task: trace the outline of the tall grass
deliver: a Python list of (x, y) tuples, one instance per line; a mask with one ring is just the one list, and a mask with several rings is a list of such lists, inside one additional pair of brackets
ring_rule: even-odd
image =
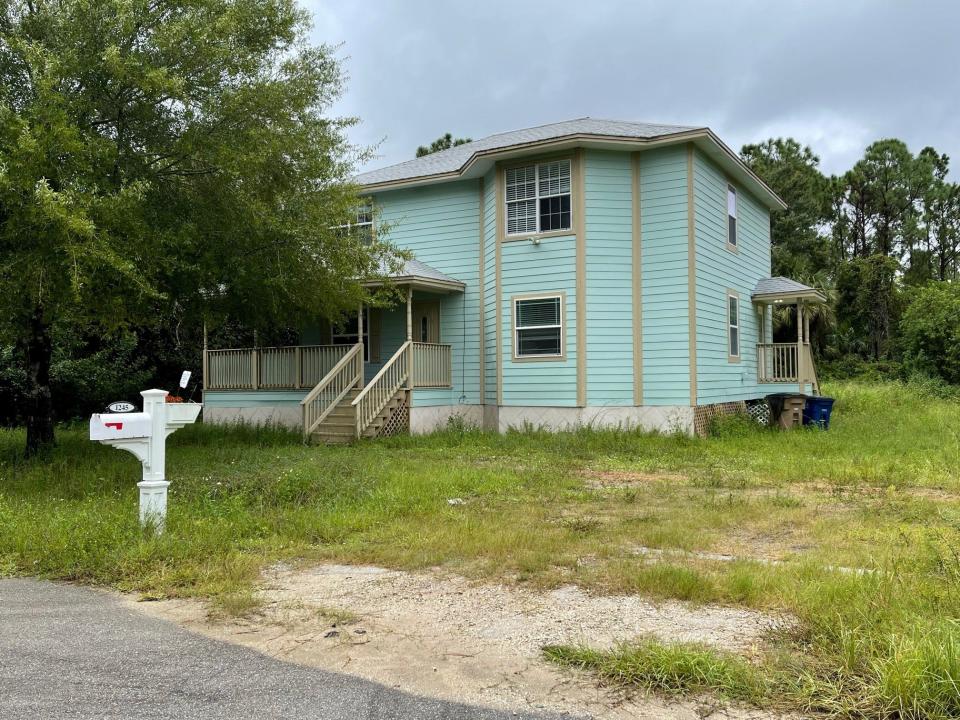
[[(203, 597), (236, 614), (258, 602), (253, 591), (262, 567), (278, 560), (336, 560), (414, 569), (442, 565), (470, 576), (549, 587), (572, 581), (599, 593), (628, 593), (789, 613), (799, 621), (794, 631), (775, 638), (762, 661), (749, 664), (699, 648), (624, 647), (611, 654), (551, 650), (552, 659), (597, 670), (607, 679), (675, 692), (714, 690), (734, 699), (772, 704), (785, 697), (793, 708), (850, 717), (943, 718), (959, 716), (960, 510), (960, 402), (912, 384), (828, 385), (836, 402), (831, 430), (781, 433), (740, 426), (711, 439), (589, 429), (556, 435), (530, 428), (497, 436), (458, 426), (429, 437), (403, 437), (345, 447), (304, 447), (298, 435), (274, 428), (190, 426), (170, 437), (168, 457), (169, 513), (164, 536), (143, 533), (137, 523), (138, 462), (131, 456), (87, 440), (85, 427), (60, 429), (58, 447), (45, 458), (22, 459), (23, 432), (0, 429), (0, 574), (27, 574), (107, 585), (153, 597)], [(736, 563), (696, 559), (697, 550), (743, 556)], [(668, 553), (656, 562), (636, 550), (653, 547)], [(761, 562), (753, 556), (779, 558), (779, 565)]]

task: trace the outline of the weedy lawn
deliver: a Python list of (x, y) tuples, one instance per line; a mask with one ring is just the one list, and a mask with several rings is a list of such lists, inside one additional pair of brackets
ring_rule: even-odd
[(208, 597), (226, 612), (242, 613), (256, 605), (253, 587), (263, 566), (278, 560), (333, 560), (411, 569), (440, 565), (470, 577), (550, 587), (572, 582), (599, 593), (631, 593), (789, 613), (799, 621), (794, 630), (778, 635), (753, 658), (731, 657), (705, 647), (643, 641), (607, 652), (571, 647), (547, 648), (551, 661), (595, 671), (605, 682), (626, 683), (665, 692), (711, 692), (740, 701), (853, 717), (960, 718), (960, 403), (911, 385), (848, 383), (825, 388), (837, 399), (832, 430), (783, 433), (761, 430), (742, 420), (723, 421), (712, 439), (587, 430), (565, 434), (518, 432), (499, 436), (457, 427), (426, 438), (398, 438), (342, 447), (304, 447), (297, 435), (274, 429), (189, 427), (169, 441), (168, 475), (172, 482), (166, 535), (156, 538), (139, 531), (136, 517), (138, 464), (132, 456), (87, 441), (85, 427), (60, 430), (60, 446), (46, 458), (21, 460), (22, 432), (0, 430), (0, 574), (27, 574), (107, 585), (153, 597)]

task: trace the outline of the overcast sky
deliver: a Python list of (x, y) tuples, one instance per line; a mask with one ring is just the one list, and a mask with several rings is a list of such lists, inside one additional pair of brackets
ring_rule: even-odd
[(707, 2), (626, 0), (435, 2), (416, 0), (302, 0), (314, 15), (314, 40), (343, 45), (339, 52), (349, 76), (348, 90), (334, 111), (362, 118), (351, 139), (361, 145), (379, 144), (378, 157), (368, 169), (413, 158), (416, 148), (447, 131), (476, 139), (494, 133), (584, 116), (711, 127), (733, 148), (773, 136), (794, 136), (818, 152), (825, 172), (844, 172), (873, 139), (899, 136), (915, 152), (930, 144), (954, 158), (952, 177), (960, 176), (960, 0), (844, 0), (796, 2), (785, 0)]

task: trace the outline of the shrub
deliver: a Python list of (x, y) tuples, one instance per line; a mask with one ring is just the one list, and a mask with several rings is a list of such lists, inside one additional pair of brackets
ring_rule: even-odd
[(960, 284), (936, 281), (917, 290), (902, 317), (900, 325), (901, 344), (908, 371), (938, 377), (951, 384), (960, 384)]

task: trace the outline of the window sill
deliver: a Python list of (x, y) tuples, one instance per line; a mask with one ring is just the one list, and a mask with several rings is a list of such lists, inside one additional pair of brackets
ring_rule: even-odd
[(739, 254), (739, 249), (738, 245), (734, 245), (727, 242), (725, 245), (726, 250), (734, 254)]
[(511, 235), (506, 235), (501, 238), (501, 242), (528, 241), (536, 239), (544, 239), (569, 236), (571, 237), (576, 234), (575, 230), (571, 228), (572, 229), (552, 231), (541, 233), (535, 233)]
[(566, 355), (560, 355), (558, 356), (551, 355), (547, 356), (512, 356), (512, 362), (522, 363), (541, 362), (562, 362), (566, 360)]

